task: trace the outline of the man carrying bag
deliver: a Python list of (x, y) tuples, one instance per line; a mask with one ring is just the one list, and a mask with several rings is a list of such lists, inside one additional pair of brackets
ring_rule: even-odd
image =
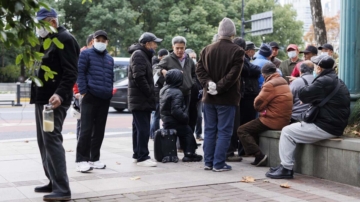
[(314, 73), (315, 79), (311, 84), (300, 89), (299, 96), (301, 102), (312, 105), (303, 115), (303, 121), (289, 125), (283, 128), (281, 133), (279, 147), (279, 152), (281, 163), (278, 167), (272, 168), (266, 174), (267, 177), (275, 179), (286, 179), (293, 178), (294, 152), (296, 148), (296, 144), (301, 143), (307, 144), (316, 142), (321, 140), (333, 138), (342, 135), (344, 130), (347, 125), (350, 112), (350, 95), (346, 86), (337, 76), (333, 68), (332, 68), (335, 62), (331, 57), (324, 55), (311, 57), (311, 60), (314, 64)]

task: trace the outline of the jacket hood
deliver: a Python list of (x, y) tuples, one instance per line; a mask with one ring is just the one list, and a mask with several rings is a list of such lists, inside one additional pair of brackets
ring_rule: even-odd
[(165, 80), (167, 85), (170, 87), (180, 87), (183, 83), (183, 74), (180, 70), (176, 69), (170, 69), (166, 74)]

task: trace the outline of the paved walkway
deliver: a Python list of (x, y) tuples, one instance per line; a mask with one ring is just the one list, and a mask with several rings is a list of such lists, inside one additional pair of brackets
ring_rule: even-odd
[[(103, 170), (95, 170), (87, 175), (75, 171), (75, 159), (76, 139), (65, 139), (64, 144), (67, 155), (67, 164), (73, 201), (167, 201), (269, 201), (344, 201), (349, 202), (360, 201), (360, 189), (356, 187), (296, 174), (294, 180), (275, 180), (267, 179), (264, 175), (268, 168), (256, 168), (250, 165), (252, 158), (246, 158), (240, 163), (230, 163), (233, 167), (233, 171), (218, 173), (210, 171), (203, 171), (203, 163), (159, 163), (156, 168), (139, 167), (134, 164), (131, 158), (132, 150), (131, 137), (107, 137), (104, 141), (101, 153), (101, 160), (107, 164), (107, 168)], [(33, 192), (34, 187), (48, 182), (43, 172), (39, 152), (35, 141), (23, 141), (19, 142), (8, 142), (0, 143), (0, 201), (14, 201), (18, 202), (41, 201), (43, 194)], [(244, 176), (251, 176), (257, 180), (252, 183), (239, 182)], [(281, 189), (280, 184), (287, 183), (292, 187)], [(149, 144), (152, 151), (152, 140)], [(183, 154), (178, 154), (181, 159)], [(198, 153), (202, 153), (200, 148)]]

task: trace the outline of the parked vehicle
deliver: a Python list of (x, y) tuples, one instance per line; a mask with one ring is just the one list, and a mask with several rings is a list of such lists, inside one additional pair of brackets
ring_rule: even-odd
[(130, 59), (131, 58), (124, 58), (114, 57), (114, 83), (113, 96), (110, 102), (110, 106), (114, 108), (116, 110), (120, 112), (127, 108), (128, 106), (127, 100), (128, 84), (128, 77), (127, 79), (128, 74), (128, 70)]

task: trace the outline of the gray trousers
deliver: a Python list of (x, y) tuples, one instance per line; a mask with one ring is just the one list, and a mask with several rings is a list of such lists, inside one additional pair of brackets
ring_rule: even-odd
[(279, 147), (279, 153), (282, 166), (287, 169), (292, 170), (294, 165), (294, 153), (296, 148), (296, 144), (301, 143), (308, 144), (316, 142), (321, 140), (328, 139), (336, 137), (336, 136), (330, 134), (321, 129), (312, 123), (298, 122), (287, 126), (283, 128), (281, 133)]
[(45, 173), (50, 182), (52, 186), (53, 193), (58, 193), (62, 194), (71, 195), (66, 167), (65, 152), (63, 145), (63, 138), (61, 134), (64, 120), (66, 116), (66, 112), (70, 106), (64, 106), (62, 105), (55, 109), (54, 110), (54, 132), (43, 132), (43, 117), (42, 113), (43, 109), (43, 104), (35, 104), (35, 111), (37, 134), (37, 139), (40, 152)]

